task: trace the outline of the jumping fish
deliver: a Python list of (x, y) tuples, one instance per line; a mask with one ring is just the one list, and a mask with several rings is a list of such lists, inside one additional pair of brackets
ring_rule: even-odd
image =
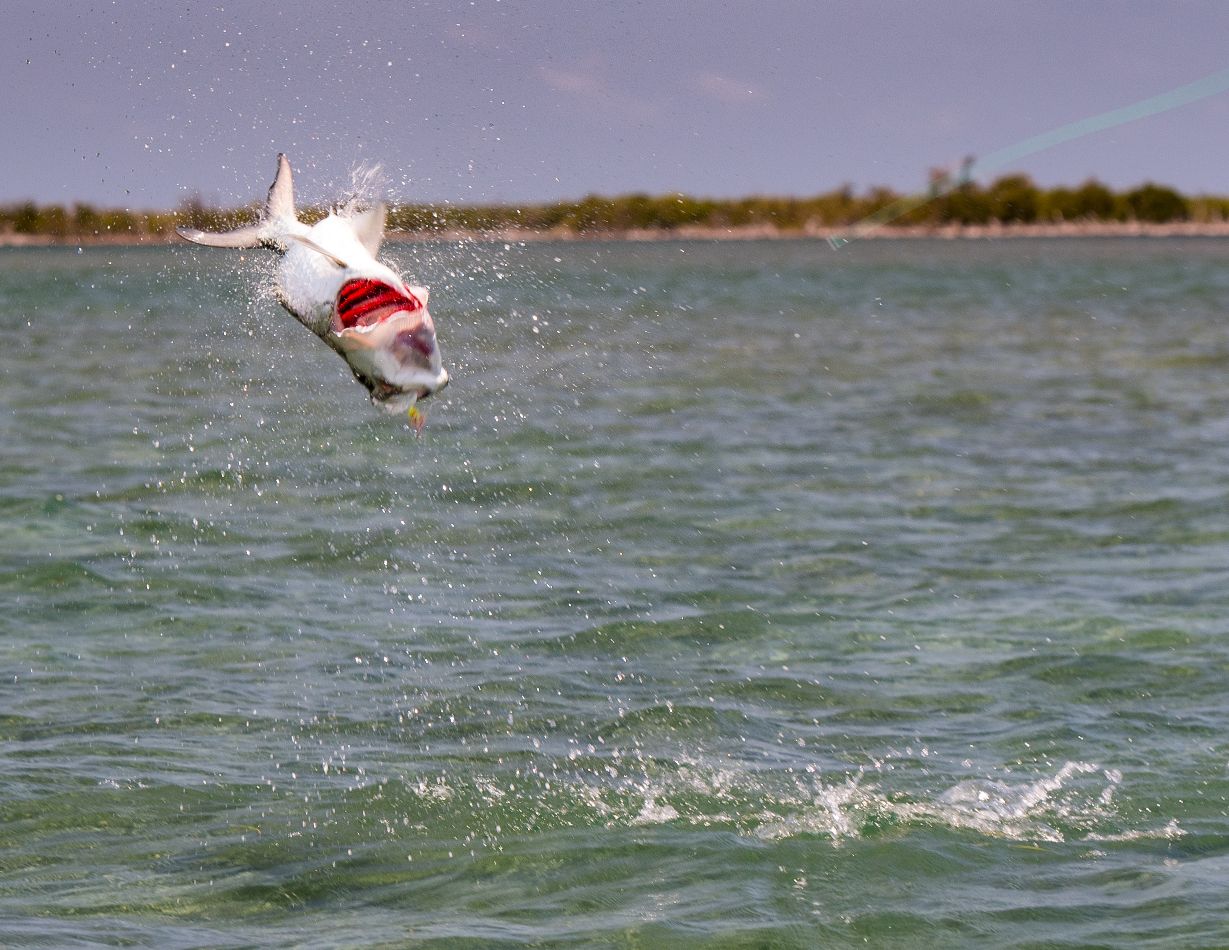
[(349, 208), (334, 211), (312, 226), (301, 222), (295, 213), (291, 167), (285, 154), (278, 154), (278, 170), (261, 217), (255, 224), (219, 234), (186, 227), (176, 229), (181, 237), (198, 244), (228, 248), (267, 247), (283, 255), (277, 275), (277, 295), (284, 308), (344, 358), (358, 381), (368, 389), (373, 403), (391, 412), (407, 412), (416, 430), (421, 428), (423, 418), (414, 404), (446, 386), (450, 377), (442, 364), (432, 319), (427, 309), (428, 289), (408, 284), (388, 266), (375, 260), (385, 231), (386, 209), (380, 202), (360, 212)]

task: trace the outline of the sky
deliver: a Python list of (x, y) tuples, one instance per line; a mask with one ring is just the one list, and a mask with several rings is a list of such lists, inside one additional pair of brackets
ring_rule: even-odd
[[(628, 0), (607, 3), (557, 0), (350, 0), (346, 2), (140, 2), (125, 0), (0, 0), (0, 204), (23, 200), (140, 209), (172, 208), (198, 193), (208, 203), (239, 205), (264, 196), (280, 150), (290, 155), (303, 199), (328, 202), (348, 191), (358, 170), (380, 165), (379, 195), (398, 202), (526, 203), (639, 192), (731, 197), (755, 194), (810, 195), (843, 185), (920, 190), (930, 169), (994, 153), (1017, 142), (1229, 69), (1229, 5), (1194, 0), (1086, 2), (952, 0), (927, 4), (865, 0)], [(1024, 156), (1002, 170), (1027, 173), (1042, 185), (1078, 184), (1092, 175), (1119, 189), (1154, 180), (1190, 193), (1229, 194), (1229, 96), (1228, 92)]]

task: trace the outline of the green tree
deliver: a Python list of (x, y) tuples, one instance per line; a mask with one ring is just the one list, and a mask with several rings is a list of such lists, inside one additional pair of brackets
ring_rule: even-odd
[(1039, 207), (1039, 192), (1029, 177), (1025, 175), (1010, 175), (999, 178), (991, 185), (986, 195), (992, 218), (1002, 222), (1032, 222), (1037, 219)]
[(17, 233), (28, 234), (34, 234), (38, 232), (40, 214), (38, 206), (33, 201), (27, 201), (17, 206), (12, 213), (13, 228)]
[(62, 240), (67, 236), (69, 225), (69, 217), (65, 209), (57, 204), (41, 208), (39, 212), (37, 229), (38, 233), (48, 235), (57, 240)]
[(1112, 220), (1116, 213), (1116, 201), (1114, 193), (1106, 186), (1095, 179), (1088, 179), (1074, 193), (1074, 202), (1071, 219)]
[(97, 211), (92, 205), (78, 202), (74, 205), (72, 218), (74, 231), (79, 235), (83, 236), (96, 234), (101, 226), (101, 218)]
[(988, 196), (975, 182), (966, 181), (940, 199), (940, 217), (945, 223), (974, 224), (985, 224), (991, 219), (992, 210)]
[(110, 209), (101, 213), (102, 229), (113, 233), (130, 232), (135, 230), (136, 220), (133, 214), (126, 209)]
[(1068, 188), (1061, 187), (1041, 192), (1038, 216), (1040, 220), (1056, 222), (1073, 220), (1078, 217), (1075, 190)]
[(1189, 215), (1188, 201), (1181, 195), (1172, 189), (1149, 182), (1125, 194), (1123, 200), (1131, 216), (1139, 221), (1160, 223), (1187, 219)]

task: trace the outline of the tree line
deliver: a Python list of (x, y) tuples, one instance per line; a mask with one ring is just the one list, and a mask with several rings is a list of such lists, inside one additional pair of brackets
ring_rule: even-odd
[[(1041, 224), (1068, 222), (1221, 222), (1229, 220), (1229, 196), (1185, 196), (1170, 187), (1149, 183), (1119, 193), (1094, 179), (1076, 187), (1040, 188), (1025, 174), (1006, 175), (984, 186), (970, 180), (952, 181), (944, 172), (932, 172), (928, 193), (911, 198), (881, 186), (857, 193), (850, 185), (810, 197), (755, 196), (737, 199), (705, 199), (682, 194), (652, 195), (639, 193), (613, 197), (590, 195), (579, 200), (527, 205), (456, 205), (396, 204), (389, 209), (389, 228), (421, 234), (456, 232), (485, 233), (511, 230), (589, 235), (635, 231), (673, 231), (682, 228), (720, 229), (769, 228), (784, 232), (847, 227), (877, 214), (894, 214), (887, 226), (937, 227), (946, 225)], [(255, 219), (259, 206), (230, 209), (211, 208), (195, 197), (173, 211), (135, 211), (127, 209), (101, 209), (82, 202), (69, 207), (25, 202), (0, 206), (0, 235), (23, 235), (66, 242), (97, 239), (169, 239), (177, 225), (224, 231)], [(307, 208), (302, 216), (309, 221), (325, 215), (326, 208)]]

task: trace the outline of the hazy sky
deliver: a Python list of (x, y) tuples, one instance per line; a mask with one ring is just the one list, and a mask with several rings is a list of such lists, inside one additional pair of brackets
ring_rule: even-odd
[[(843, 184), (918, 189), (931, 166), (950, 165), (1229, 68), (1229, 4), (1191, 0), (1102, 2), (974, 0), (937, 3), (809, 0), (598, 2), (488, 0), (150, 2), (0, 0), (0, 201), (89, 202), (137, 208), (173, 207), (191, 193), (230, 205), (264, 193), (279, 149), (290, 154), (306, 198), (333, 199), (363, 162), (383, 165), (385, 195), (406, 201), (515, 202), (642, 191), (731, 196), (755, 193), (810, 194)], [(1094, 174), (1117, 188), (1155, 179), (1191, 192), (1229, 193), (1229, 92), (1021, 159), (1015, 167), (1044, 184), (1077, 183)]]

